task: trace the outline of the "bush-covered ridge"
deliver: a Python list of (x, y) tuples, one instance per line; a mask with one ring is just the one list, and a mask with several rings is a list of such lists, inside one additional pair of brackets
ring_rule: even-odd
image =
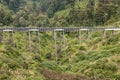
[(119, 26), (120, 22), (119, 20), (120, 18), (120, 1), (118, 0), (80, 0), (66, 0), (62, 1), (58, 0), (21, 0), (0, 0), (0, 13), (1, 11), (0, 17), (1, 15), (0, 24), (2, 26), (6, 26), (4, 25), (11, 26), (20, 27), (20, 26), (24, 27), (25, 26), (64, 26), (93, 26), (106, 25), (110, 25)]

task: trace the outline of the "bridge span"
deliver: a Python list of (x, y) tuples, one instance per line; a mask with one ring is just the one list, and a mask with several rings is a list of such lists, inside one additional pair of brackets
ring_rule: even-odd
[(58, 39), (57, 35), (56, 35), (57, 33), (55, 32), (61, 32), (61, 36), (62, 35), (60, 42), (61, 40), (60, 45), (65, 45), (66, 41), (65, 40), (64, 34), (72, 32), (76, 32), (78, 37), (78, 40), (79, 38), (81, 42), (81, 37), (82, 33), (80, 32), (84, 32), (87, 36), (86, 35), (86, 39), (89, 39), (89, 33), (91, 32), (102, 31), (103, 37), (104, 39), (106, 36), (107, 31), (110, 31), (112, 34), (113, 36), (115, 31), (120, 31), (120, 28), (118, 27), (32, 27), (34, 28), (28, 27), (1, 27), (0, 30), (0, 42), (4, 41), (4, 37), (6, 36), (5, 33), (8, 33), (9, 35), (9, 39), (11, 44), (12, 43), (14, 47), (15, 42), (14, 41), (14, 35), (16, 32), (20, 32), (21, 35), (21, 32), (24, 33), (22, 32), (26, 33), (26, 41), (25, 39), (26, 43), (26, 49), (29, 49), (27, 50), (32, 51), (32, 42), (33, 44), (32, 39), (32, 32), (35, 32), (35, 39), (36, 41), (34, 42), (36, 49), (37, 47), (40, 48), (39, 45), (40, 47), (40, 32), (43, 33), (48, 32), (52, 32), (52, 36), (53, 36), (54, 43), (53, 46), (54, 44), (54, 49), (56, 53), (56, 62), (58, 58), (57, 56), (58, 56), (57, 52), (58, 46), (59, 45), (57, 41)]
[[(56, 36), (56, 32), (62, 32), (62, 36), (64, 36), (65, 33), (70, 32), (68, 33), (73, 32), (77, 32), (78, 33), (78, 37), (80, 40), (80, 36), (83, 34), (80, 32), (85, 32), (87, 36), (87, 40), (89, 37), (89, 32), (91, 32), (102, 31), (103, 37), (104, 39), (106, 36), (106, 32), (109, 31), (112, 33), (113, 36), (115, 31), (120, 31), (120, 27), (0, 27), (0, 36), (1, 36), (0, 40), (1, 42), (2, 38), (4, 38), (5, 35), (3, 34), (7, 33), (11, 34), (8, 36), (10, 36), (10, 40), (13, 41), (14, 41), (14, 32), (23, 32), (21, 33), (25, 32), (27, 36), (26, 40), (29, 42), (29, 46), (31, 43), (30, 39), (31, 40), (32, 31), (33, 32), (37, 33), (36, 34), (36, 38), (39, 42), (39, 39), (40, 35), (39, 37), (41, 31), (42, 33), (47, 32), (52, 32), (53, 39), (54, 39), (56, 43), (57, 38)], [(64, 40), (64, 37), (63, 38)]]
[(86, 30), (90, 31), (103, 30), (108, 31), (106, 30), (113, 31), (120, 30), (120, 27), (1, 27), (0, 30), (1, 31), (7, 32), (12, 31), (21, 32), (34, 31), (46, 32), (51, 31), (63, 31), (68, 32), (77, 31), (81, 30), (79, 31), (85, 31)]

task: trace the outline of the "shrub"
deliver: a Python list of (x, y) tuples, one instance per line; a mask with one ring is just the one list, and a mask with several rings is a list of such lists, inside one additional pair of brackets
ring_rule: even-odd
[(51, 58), (52, 60), (52, 56), (51, 53), (47, 53), (46, 56), (46, 58), (50, 60)]
[(2, 62), (1, 60), (0, 62), (0, 68), (1, 68), (3, 63)]
[(42, 60), (40, 54), (35, 54), (33, 58), (33, 60), (37, 61), (38, 62), (42, 62)]
[(99, 60), (94, 64), (92, 64), (90, 69), (84, 73), (88, 76), (90, 77), (94, 77), (93, 76), (100, 78), (100, 79), (107, 78), (113, 79), (114, 78), (118, 78), (116, 77), (115, 77), (115, 73), (116, 73), (118, 69), (115, 63), (108, 61), (108, 59), (104, 58)]
[(106, 59), (101, 59), (103, 60), (98, 60), (93, 66), (93, 68), (98, 69), (109, 70), (113, 72), (116, 72), (118, 69), (114, 63), (112, 62), (110, 62)]
[(65, 74), (54, 72), (56, 71), (46, 70), (44, 69), (40, 72), (45, 76), (46, 80), (91, 80), (83, 76), (72, 74), (67, 74), (63, 73)]
[(11, 61), (8, 63), (7, 64), (9, 68), (9, 69), (13, 69), (14, 70), (18, 68), (20, 68), (20, 67), (19, 63), (18, 63), (14, 61)]
[(45, 61), (46, 62), (42, 62), (40, 65), (40, 67), (49, 69), (54, 70), (58, 72), (62, 72), (64, 70), (57, 64), (55, 63), (57, 62), (53, 62)]
[(119, 39), (119, 38), (115, 36), (116, 37), (110, 37), (110, 38), (106, 40), (106, 44), (110, 45), (111, 44), (115, 44)]
[(86, 51), (86, 47), (84, 46), (80, 46), (79, 50), (83, 50)]

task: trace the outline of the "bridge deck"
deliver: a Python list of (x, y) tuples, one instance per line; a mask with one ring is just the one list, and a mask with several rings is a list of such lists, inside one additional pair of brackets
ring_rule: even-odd
[(79, 31), (92, 30), (96, 30), (94, 31), (99, 30), (104, 30), (109, 31), (107, 30), (112, 31), (119, 31), (120, 29), (119, 27), (110, 27), (106, 28), (100, 27), (49, 27), (51, 28), (45, 27), (35, 27), (31, 28), (27, 27), (17, 27), (19, 28), (14, 27), (12, 28), (8, 27), (4, 28), (5, 27), (1, 28), (0, 27), (0, 31), (12, 31), (21, 32), (34, 31), (39, 31), (43, 32), (54, 31), (64, 31), (69, 32), (73, 31), (77, 31), (81, 30)]

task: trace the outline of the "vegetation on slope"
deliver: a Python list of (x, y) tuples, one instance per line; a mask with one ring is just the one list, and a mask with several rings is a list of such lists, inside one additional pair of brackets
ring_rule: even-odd
[[(83, 35), (81, 43), (80, 44), (80, 40), (76, 37), (77, 33), (70, 33), (68, 36), (67, 32), (65, 36), (66, 43), (65, 45), (61, 45), (59, 41), (62, 39), (58, 39), (57, 43), (59, 44), (57, 49), (57, 63), (56, 60), (56, 50), (52, 48), (54, 48), (54, 41), (52, 36), (51, 33), (42, 33), (40, 36), (41, 40), (41, 44), (37, 44), (41, 47), (35, 47), (35, 45), (32, 45), (32, 52), (29, 51), (29, 45), (26, 49), (27, 44), (24, 39), (26, 39), (26, 38), (25, 34), (21, 33), (16, 33), (15, 36), (15, 44), (7, 44), (10, 42), (5, 42), (1, 43), (0, 50), (0, 71), (1, 75), (0, 78), (3, 80), (7, 79), (12, 80), (20, 79), (25, 80), (33, 80), (31, 79), (40, 80), (52, 80), (53, 78), (56, 80), (60, 80), (61, 78), (65, 79), (78, 80), (94, 80), (99, 79), (104, 80), (108, 79), (109, 80), (118, 80), (120, 79), (120, 75), (119, 70), (120, 70), (119, 65), (119, 46), (120, 48), (119, 43), (120, 38), (119, 35), (120, 33), (115, 32), (117, 33), (113, 36), (115, 37), (108, 35), (110, 36), (104, 39), (103, 38), (99, 31), (97, 35), (96, 32), (90, 35), (90, 39), (88, 41)], [(35, 38), (34, 32), (33, 35), (32, 44), (35, 43), (34, 37)], [(60, 49), (62, 48), (60, 46), (64, 47), (64, 49)]]
[[(60, 33), (57, 33), (59, 40), (57, 40), (57, 49), (55, 49), (53, 36), (51, 32), (41, 33), (39, 37), (40, 37), (40, 43), (36, 40), (35, 33), (32, 33), (32, 39), (31, 44), (32, 42), (31, 52), (28, 44), (29, 44), (26, 40), (26, 33), (15, 33), (14, 38), (15, 40), (13, 45), (10, 39), (7, 37), (4, 38), (0, 37), (0, 74), (0, 79), (3, 80), (18, 80), (16, 79), (25, 80), (59, 80), (63, 79), (70, 80), (108, 80), (120, 80), (120, 58), (119, 60), (120, 54), (119, 55), (120, 49), (119, 50), (120, 45), (120, 36), (119, 38), (120, 33), (118, 31), (113, 37), (109, 31), (104, 39), (103, 38), (101, 32), (94, 32), (90, 33), (89, 41), (86, 38), (86, 34), (82, 33), (81, 39), (78, 39), (76, 32), (66, 33), (64, 36), (65, 40), (59, 39), (61, 38)], [(62, 0), (64, 1), (56, 0), (4, 0), (0, 0), (0, 26), (26, 27), (37, 26), (42, 27), (61, 26), (59, 27), (73, 26), (71, 27), (78, 26), (76, 27), (85, 26), (98, 26), (109, 25), (120, 26), (120, 0)], [(9, 33), (6, 33), (5, 36), (9, 36)], [(59, 44), (65, 42), (63, 41), (67, 42), (64, 44)], [(57, 52), (57, 58), (55, 57)]]

